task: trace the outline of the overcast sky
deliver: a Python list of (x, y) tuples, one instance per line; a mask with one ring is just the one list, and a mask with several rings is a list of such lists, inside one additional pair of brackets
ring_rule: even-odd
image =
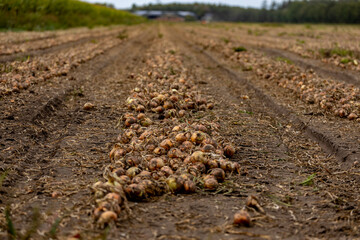
[[(260, 8), (262, 4), (263, 0), (198, 0), (194, 1), (188, 0), (155, 0), (134, 0), (130, 1), (124, 0), (82, 0), (85, 1), (94, 3), (95, 2), (110, 3), (114, 4), (116, 8), (124, 9), (131, 8), (132, 4), (141, 5), (152, 3), (154, 4), (157, 3), (171, 3), (175, 2), (182, 3), (194, 3), (192, 2), (219, 4), (219, 3), (229, 5), (247, 7), (255, 7)], [(273, 1), (271, 0), (267, 0), (268, 4), (269, 4)], [(274, 0), (277, 2), (282, 2), (282, 0)]]

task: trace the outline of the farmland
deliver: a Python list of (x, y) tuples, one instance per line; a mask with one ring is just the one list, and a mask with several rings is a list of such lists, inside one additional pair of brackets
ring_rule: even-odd
[(140, 25), (101, 27), (39, 32), (0, 32), (0, 238), (37, 239), (248, 239), (360, 239), (360, 134), (360, 27), (347, 25), (304, 25), (212, 23), (145, 23)]

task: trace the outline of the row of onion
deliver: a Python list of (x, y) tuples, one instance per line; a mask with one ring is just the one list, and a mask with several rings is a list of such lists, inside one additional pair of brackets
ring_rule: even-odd
[(128, 78), (134, 78), (138, 85), (131, 92), (124, 106), (127, 110), (121, 120), (122, 129), (115, 144), (109, 154), (111, 162), (104, 173), (105, 181), (96, 182), (92, 187), (96, 203), (94, 214), (96, 221), (102, 225), (107, 224), (118, 218), (123, 210), (128, 210), (127, 201), (140, 201), (165, 194), (174, 194), (193, 193), (202, 190), (214, 191), (230, 174), (238, 174), (241, 166), (236, 162), (229, 160), (235, 153), (235, 148), (225, 137), (220, 134), (218, 123), (197, 119), (195, 114), (210, 112), (214, 107), (214, 103), (200, 93), (184, 67), (179, 57), (168, 52), (151, 58), (147, 63), (146, 70), (137, 75), (131, 74)]

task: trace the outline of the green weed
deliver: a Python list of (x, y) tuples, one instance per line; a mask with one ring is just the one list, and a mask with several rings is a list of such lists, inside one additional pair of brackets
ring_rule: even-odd
[(319, 50), (319, 52), (322, 57), (329, 58), (335, 55), (338, 56), (342, 57), (351, 56), (349, 57), (353, 56), (353, 52), (350, 50), (345, 49), (337, 47), (330, 49), (323, 49), (323, 48)]
[(239, 110), (238, 113), (243, 113), (251, 115), (254, 114), (253, 112), (245, 110)]
[(306, 177), (308, 178), (299, 184), (305, 186), (310, 186), (314, 185), (314, 178), (316, 177), (316, 173), (313, 174), (308, 177)]
[(126, 30), (124, 30), (120, 32), (117, 36), (117, 38), (119, 38), (121, 40), (127, 39), (128, 37), (127, 32), (126, 34)]
[(221, 40), (226, 44), (227, 44), (231, 41), (227, 38), (222, 37)]
[(276, 60), (282, 62), (284, 62), (288, 64), (293, 64), (293, 62), (291, 60), (284, 57), (277, 57)]
[(348, 63), (353, 61), (349, 58), (342, 58), (340, 62), (343, 64), (347, 64)]
[(233, 48), (234, 52), (243, 52), (248, 50), (244, 47), (242, 46), (241, 46), (237, 47), (235, 47)]
[(127, 12), (103, 6), (97, 5), (75, 0), (4, 0), (0, 0), (0, 29), (39, 30), (49, 30), (62, 29), (81, 26), (92, 28), (99, 25), (130, 24), (134, 24), (147, 21), (145, 19)]

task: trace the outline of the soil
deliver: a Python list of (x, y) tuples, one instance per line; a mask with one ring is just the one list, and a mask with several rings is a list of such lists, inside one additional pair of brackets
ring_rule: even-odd
[[(269, 81), (264, 81), (251, 72), (239, 70), (238, 66), (217, 51), (203, 50), (188, 36), (183, 25), (150, 24), (145, 26), (133, 26), (128, 28), (129, 36), (125, 41), (75, 68), (66, 76), (54, 77), (13, 94), (3, 96), (0, 101), (0, 173), (7, 173), (0, 189), (0, 238), (7, 238), (7, 228), (4, 209), (10, 205), (12, 220), (16, 230), (23, 233), (35, 222), (32, 218), (39, 211), (40, 226), (33, 235), (34, 239), (49, 238), (49, 232), (56, 220), (61, 220), (55, 235), (59, 240), (71, 237), (86, 239), (296, 239), (360, 239), (360, 169), (360, 123), (331, 116), (301, 101), (286, 90)], [(220, 133), (233, 143), (237, 151), (232, 159), (241, 165), (240, 174), (232, 174), (215, 193), (200, 189), (194, 194), (168, 194), (143, 201), (129, 203), (132, 213), (128, 219), (121, 218), (110, 228), (102, 229), (95, 225), (92, 215), (95, 203), (89, 186), (102, 179), (105, 168), (110, 162), (109, 153), (120, 131), (119, 120), (126, 111), (124, 104), (129, 92), (137, 85), (136, 79), (130, 76), (145, 67), (149, 55), (163, 54), (165, 45), (174, 49), (174, 54), (181, 57), (192, 78), (205, 96), (217, 100), (210, 116), (220, 123)], [(234, 212), (245, 207), (246, 198), (251, 195), (256, 195), (266, 214), (247, 207), (252, 219), (251, 227), (239, 227), (232, 224)], [(314, 61), (307, 61), (307, 66), (303, 66), (301, 59), (293, 63), (322, 72)], [(91, 110), (83, 110), (83, 104), (90, 102), (96, 106)], [(332, 72), (343, 74), (342, 70), (333, 67)], [(82, 44), (81, 40), (70, 45)]]

